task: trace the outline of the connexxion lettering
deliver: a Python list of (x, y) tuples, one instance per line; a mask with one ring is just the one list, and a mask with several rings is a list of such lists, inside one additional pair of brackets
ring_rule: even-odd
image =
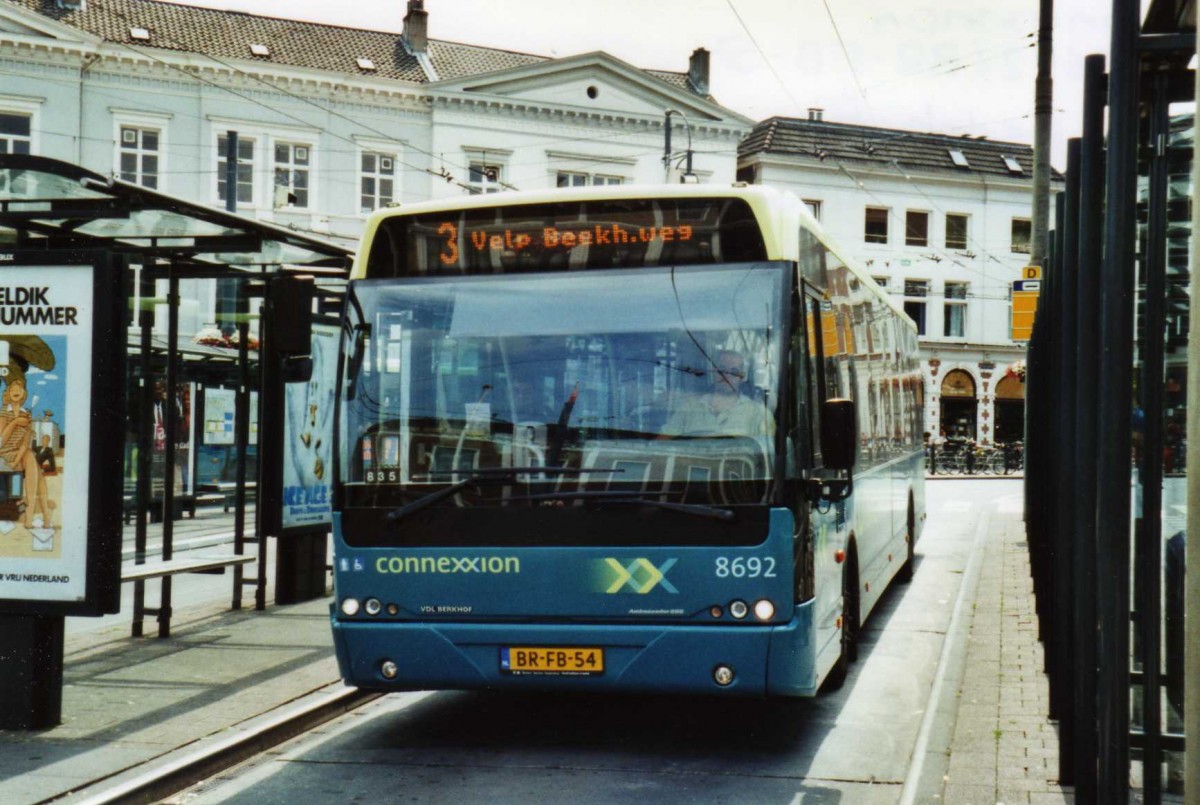
[(492, 574), (517, 574), (521, 573), (519, 557), (480, 556), (476, 557), (418, 557), (409, 557), (381, 557), (375, 562), (376, 572), (383, 574), (446, 574), (469, 573)]

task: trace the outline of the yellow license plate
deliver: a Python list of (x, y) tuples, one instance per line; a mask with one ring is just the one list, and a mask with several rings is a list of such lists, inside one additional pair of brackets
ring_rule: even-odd
[(604, 670), (604, 651), (600, 648), (562, 647), (501, 647), (500, 662), (501, 670), (508, 673), (521, 674), (586, 675), (602, 674)]

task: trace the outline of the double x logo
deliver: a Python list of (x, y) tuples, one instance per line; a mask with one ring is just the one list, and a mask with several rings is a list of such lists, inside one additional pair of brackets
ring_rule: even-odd
[(603, 561), (612, 574), (612, 581), (604, 591), (609, 594), (623, 592), (627, 586), (633, 592), (640, 594), (648, 593), (657, 586), (672, 594), (678, 594), (678, 589), (666, 579), (666, 574), (678, 560), (674, 558), (666, 560), (662, 565), (657, 567), (645, 558), (638, 558), (623, 566), (617, 559), (607, 558)]

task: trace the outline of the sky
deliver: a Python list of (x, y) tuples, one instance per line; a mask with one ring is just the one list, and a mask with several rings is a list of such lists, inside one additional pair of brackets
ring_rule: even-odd
[[(755, 121), (777, 115), (805, 117), (809, 107), (821, 107), (826, 120), (1032, 144), (1038, 0), (755, 0), (425, 0), (430, 38), (558, 57), (602, 50), (641, 68), (684, 72), (693, 49), (705, 46), (711, 53), (711, 93), (719, 103)], [(1081, 131), (1083, 57), (1091, 53), (1108, 53), (1111, 5), (1101, 0), (1056, 0), (1053, 53), (1054, 105), (1052, 164), (1064, 170), (1066, 141)], [(187, 4), (378, 30), (401, 31), (406, 0), (188, 0)]]

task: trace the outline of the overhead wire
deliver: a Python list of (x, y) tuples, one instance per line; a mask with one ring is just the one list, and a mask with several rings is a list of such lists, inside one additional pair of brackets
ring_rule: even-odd
[(782, 78), (776, 70), (772, 62), (766, 55), (746, 23), (734, 5), (732, 0), (726, 0), (727, 4), (741, 26), (743, 30), (769, 70), (794, 104), (798, 106), (800, 105), (791, 91), (790, 87)]
[(854, 81), (863, 100), (866, 105), (870, 105), (851, 58), (836, 21), (827, 0), (822, 0), (825, 9), (837, 40), (844, 56)]

